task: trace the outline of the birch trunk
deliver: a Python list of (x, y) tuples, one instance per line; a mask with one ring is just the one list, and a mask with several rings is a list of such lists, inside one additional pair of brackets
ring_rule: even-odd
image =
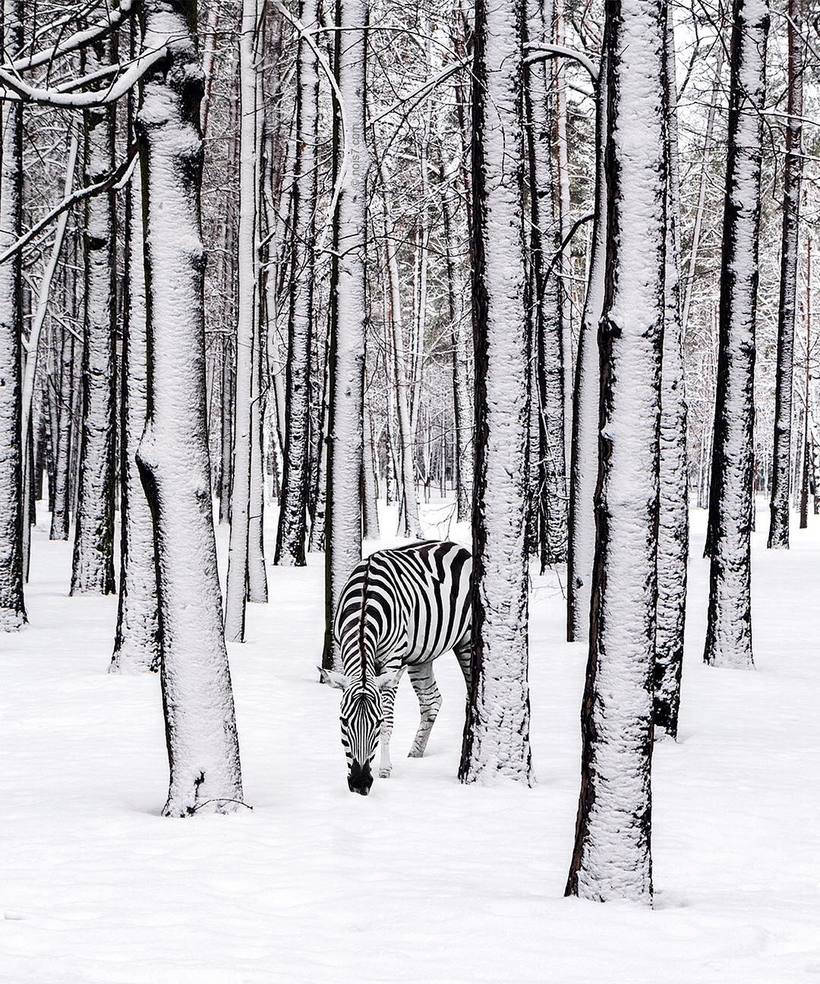
[(346, 124), (344, 158), (340, 180), (340, 194), (334, 219), (333, 302), (329, 350), (329, 386), (327, 448), (326, 578), (326, 614), (323, 668), (332, 668), (337, 661), (332, 629), (336, 608), (347, 578), (361, 558), (362, 531), (360, 482), (362, 463), (366, 309), (366, 226), (369, 155), (365, 136), (367, 105), (367, 27), (369, 12), (367, 0), (337, 0), (336, 17), (337, 36), (345, 39), (336, 46), (336, 70)]
[[(290, 310), (288, 330), (288, 356), (286, 370), (286, 419), (284, 449), (284, 465), (277, 540), (274, 562), (286, 566), (304, 566), (307, 531), (307, 508), (309, 483), (310, 391), (310, 366), (313, 337), (313, 320), (315, 257), (314, 249), (317, 190), (317, 156), (319, 67), (315, 50), (302, 39), (299, 44), (296, 72), (296, 91), (297, 107), (292, 206), (293, 211)], [(308, 30), (314, 30), (320, 17), (316, 0), (300, 0), (299, 19)]]
[(623, 899), (652, 904), (651, 825), (652, 675), (655, 630), (660, 398), (665, 279), (663, 73), (665, 5), (658, 0), (615, 0), (607, 6), (607, 42), (609, 107), (607, 154), (608, 236), (606, 290), (600, 332), (602, 379), (601, 383), (599, 484), (596, 499), (597, 536), (593, 583), (589, 657), (582, 709), (582, 774), (575, 843), (566, 893), (595, 901)]
[(476, 449), (473, 527), (472, 634), (472, 676), (459, 774), (462, 783), (486, 782), (500, 776), (529, 784), (532, 780), (529, 732), (528, 646), (528, 563), (526, 542), (528, 395), (526, 284), (521, 187), (523, 180), (521, 109), (523, 94), (521, 11), (517, 0), (476, 1), (474, 38), (472, 183), (473, 187), (473, 325), (475, 344), (475, 395)]
[(709, 515), (710, 588), (704, 661), (710, 665), (752, 668), (750, 535), (753, 515), (754, 420), (753, 392), (755, 351), (755, 330), (758, 281), (758, 240), (760, 215), (761, 117), (765, 96), (765, 56), (770, 14), (766, 0), (734, 0), (731, 52), (729, 135), (722, 250), (717, 381)]
[(789, 516), (794, 344), (794, 337), (797, 302), (800, 206), (803, 164), (802, 145), (803, 81), (802, 47), (804, 42), (801, 35), (802, 19), (801, 0), (789, 0), (787, 30), (788, 42), (787, 112), (783, 182), (782, 236), (775, 392), (775, 407), (772, 475), (768, 548), (789, 548)]
[(567, 641), (586, 641), (589, 635), (590, 613), (596, 533), (594, 500), (598, 477), (600, 366), (598, 328), (604, 304), (608, 219), (605, 153), (607, 126), (607, 80), (606, 43), (604, 39), (596, 93), (596, 148), (595, 213), (588, 284), (576, 355), (570, 492), (567, 573)]
[[(86, 207), (84, 344), (83, 348), (81, 434), (78, 495), (71, 586), (71, 594), (109, 594), (115, 591), (114, 570), (115, 422), (116, 401), (115, 204), (113, 190), (89, 199)], [(90, 184), (104, 179), (114, 168), (114, 109), (103, 107), (85, 111), (87, 178)], [(111, 43), (105, 40), (89, 46), (86, 53), (86, 70), (90, 73), (110, 63)]]
[[(27, 621), (24, 600), (23, 555), (23, 516), (21, 430), (22, 392), (21, 377), (22, 299), (21, 255), (17, 253), (14, 258), (0, 266), (0, 631), (18, 631)], [(0, 247), (5, 248), (17, 239), (21, 231), (23, 176), (22, 146), (23, 110), (21, 102), (6, 102), (2, 108), (2, 157), (0, 164)], [(22, 0), (4, 0), (2, 32), (5, 51), (19, 52), (22, 47)]]
[(674, 27), (672, 9), (667, 6), (664, 59), (666, 97), (666, 225), (665, 290), (660, 436), (660, 451), (656, 637), (655, 646), (653, 716), (656, 738), (664, 734), (677, 738), (681, 673), (683, 660), (689, 530), (688, 519), (687, 409), (685, 400), (682, 326), (680, 312), (680, 268), (679, 264), (680, 208), (678, 122)]
[(254, 38), (257, 8), (256, 0), (243, 0), (240, 39), (240, 117), (239, 176), (240, 192), (237, 260), (238, 274), (238, 310), (236, 339), (234, 431), (229, 552), (225, 602), (225, 638), (231, 642), (244, 642), (248, 569), (251, 456), (251, 414), (256, 283), (255, 231), (256, 219), (256, 105), (257, 91), (254, 58)]
[(146, 311), (148, 347), (148, 420), (136, 455), (154, 521), (162, 650), (161, 679), (171, 780), (164, 815), (185, 816), (201, 811), (231, 812), (242, 799), (242, 783), (228, 659), (225, 648), (211, 500), (206, 421), (203, 284), (205, 255), (201, 239), (200, 204), (202, 153), (199, 118), (203, 79), (191, 26), (196, 23), (194, 0), (146, 0), (143, 7), (144, 51), (167, 46), (168, 56), (144, 77), (136, 130), (142, 169), (145, 224)]

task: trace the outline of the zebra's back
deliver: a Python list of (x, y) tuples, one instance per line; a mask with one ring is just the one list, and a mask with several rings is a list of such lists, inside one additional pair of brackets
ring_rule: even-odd
[(397, 654), (406, 663), (418, 663), (430, 660), (453, 648), (470, 626), (470, 580), (472, 568), (471, 553), (465, 548), (448, 541), (426, 541), (378, 551), (356, 566), (345, 586), (337, 614), (335, 630), (345, 664), (356, 658), (373, 661), (381, 667)]

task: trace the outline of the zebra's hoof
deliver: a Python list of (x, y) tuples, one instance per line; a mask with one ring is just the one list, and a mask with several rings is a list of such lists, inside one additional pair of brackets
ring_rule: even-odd
[(390, 778), (391, 774), (391, 769), (380, 769), (379, 774), (380, 778), (386, 779)]
[(413, 758), (422, 758), (424, 754), (423, 750), (418, 749), (414, 747), (415, 748), (411, 748), (410, 752), (408, 753), (408, 757)]

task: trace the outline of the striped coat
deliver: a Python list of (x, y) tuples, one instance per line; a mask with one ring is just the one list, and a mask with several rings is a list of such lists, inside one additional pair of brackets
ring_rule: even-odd
[(379, 738), (381, 742), (380, 776), (388, 777), (391, 770), (389, 747), (396, 687), (405, 667), (420, 703), (421, 722), (409, 755), (422, 757), (441, 702), (431, 662), (447, 651), (454, 650), (468, 685), (470, 677), (470, 583), (472, 562), (469, 550), (450, 542), (428, 541), (379, 551), (359, 563), (350, 575), (337, 608), (334, 631), (342, 662), (343, 673), (323, 672), (323, 679), (343, 690), (341, 714), (343, 742), (350, 770), (348, 782), (352, 791), (366, 794), (372, 782), (370, 767)]

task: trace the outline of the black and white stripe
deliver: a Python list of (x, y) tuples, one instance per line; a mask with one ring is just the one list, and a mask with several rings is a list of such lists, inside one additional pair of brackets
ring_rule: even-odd
[(469, 550), (450, 542), (428, 541), (379, 551), (357, 564), (344, 588), (337, 611), (334, 630), (342, 661), (343, 673), (324, 673), (323, 679), (343, 689), (341, 709), (342, 739), (350, 771), (348, 781), (351, 790), (366, 794), (372, 782), (370, 768), (379, 738), (381, 742), (380, 776), (389, 776), (391, 769), (389, 747), (396, 687), (405, 666), (419, 700), (422, 719), (409, 755), (422, 756), (442, 700), (432, 671), (432, 661), (447, 650), (454, 650), (469, 686), (470, 662), (470, 582), (472, 562)]

